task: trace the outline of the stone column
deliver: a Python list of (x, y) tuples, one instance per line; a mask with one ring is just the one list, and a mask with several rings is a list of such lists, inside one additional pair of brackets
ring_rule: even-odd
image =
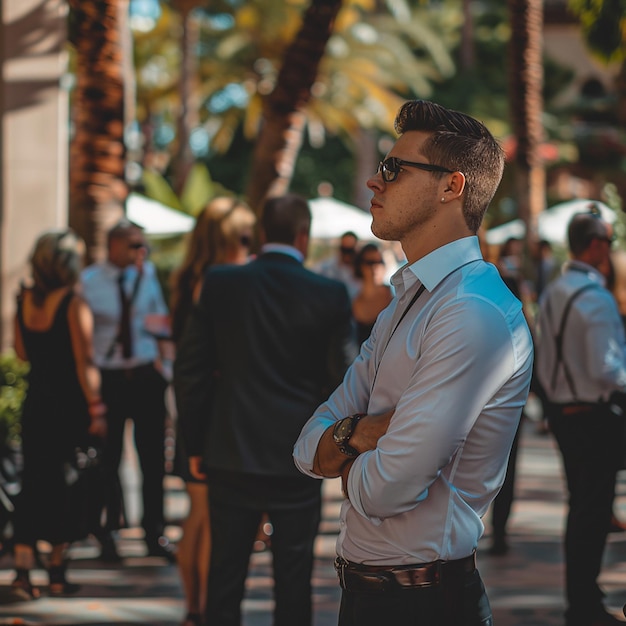
[(27, 259), (35, 239), (45, 229), (67, 227), (68, 92), (61, 87), (61, 79), (65, 75), (67, 63), (65, 47), (67, 38), (66, 27), (67, 3), (63, 0), (0, 0), (0, 66), (2, 73), (0, 84), (0, 215), (0, 347), (4, 349), (13, 344), (12, 320), (15, 308), (15, 296), (21, 279), (27, 276)]

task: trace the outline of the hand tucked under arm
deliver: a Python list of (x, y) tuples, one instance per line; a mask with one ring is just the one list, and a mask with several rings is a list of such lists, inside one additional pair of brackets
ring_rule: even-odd
[[(342, 475), (347, 465), (351, 467), (353, 459), (340, 452), (332, 437), (334, 426), (330, 426), (324, 433), (319, 442), (314, 461), (313, 470), (316, 474), (329, 478), (333, 478)], [(393, 409), (384, 414), (378, 415), (367, 415), (358, 422), (349, 441), (351, 447), (355, 448), (360, 453), (375, 449), (379, 440), (387, 431), (390, 421), (395, 409)]]
[(359, 421), (350, 439), (350, 445), (360, 453), (370, 450), (374, 450), (377, 446), (379, 439), (387, 432), (391, 418), (395, 412), (395, 408), (381, 415), (367, 415)]
[(202, 456), (190, 456), (188, 460), (190, 474), (197, 480), (203, 481), (208, 477), (202, 468)]

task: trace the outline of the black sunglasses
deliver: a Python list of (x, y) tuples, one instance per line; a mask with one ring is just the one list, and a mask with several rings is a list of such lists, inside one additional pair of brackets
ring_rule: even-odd
[(385, 264), (383, 260), (365, 259), (364, 259), (361, 262), (361, 264), (369, 266), (381, 265)]
[(616, 238), (614, 235), (610, 236), (593, 235), (592, 234), (591, 239), (595, 239), (600, 241), (604, 241), (608, 243), (609, 243), (609, 245), (613, 244), (616, 240)]
[(380, 162), (376, 173), (382, 173), (383, 180), (387, 183), (395, 181), (398, 175), (401, 170), (402, 166), (408, 166), (417, 168), (422, 170), (434, 172), (452, 173), (455, 171), (438, 165), (407, 161), (394, 157), (388, 157), (388, 158)]
[(127, 244), (130, 249), (136, 250), (144, 248), (148, 248), (146, 244), (142, 242), (134, 242)]

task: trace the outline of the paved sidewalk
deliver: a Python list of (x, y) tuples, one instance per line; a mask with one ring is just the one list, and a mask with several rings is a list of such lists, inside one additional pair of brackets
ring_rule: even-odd
[[(487, 552), (489, 537), (482, 539), (479, 548), (478, 563), (490, 595), (496, 626), (556, 626), (563, 623), (562, 579), (563, 575), (561, 540), (565, 507), (565, 498), (558, 455), (550, 436), (537, 434), (534, 423), (526, 422), (521, 441), (516, 498), (510, 522), (510, 551), (504, 556), (490, 556)], [(119, 541), (120, 551), (126, 558), (121, 566), (109, 566), (97, 560), (98, 549), (93, 542), (87, 541), (73, 547), (70, 579), (82, 585), (81, 592), (70, 598), (50, 598), (45, 594), (36, 602), (0, 605), (0, 624), (32, 624), (53, 626), (75, 624), (94, 626), (144, 624), (156, 626), (177, 626), (183, 616), (182, 592), (176, 568), (164, 560), (144, 557), (140, 530), (132, 528), (122, 531)], [(315, 626), (330, 626), (336, 624), (339, 591), (332, 564), (341, 498), (336, 480), (325, 483), (324, 520), (317, 544), (314, 578)], [(271, 626), (271, 560), (269, 552), (260, 552), (253, 556), (244, 609), (244, 626)], [(607, 593), (607, 606), (619, 616), (626, 599), (626, 533), (611, 535), (601, 582)], [(185, 513), (186, 499), (176, 479), (168, 479), (167, 513), (173, 518)], [(0, 604), (12, 577), (11, 559), (5, 556), (0, 561)], [(616, 509), (621, 518), (626, 520), (626, 473), (620, 481)], [(46, 584), (45, 572), (37, 570), (34, 581)], [(175, 540), (180, 531), (174, 524), (168, 531)]]

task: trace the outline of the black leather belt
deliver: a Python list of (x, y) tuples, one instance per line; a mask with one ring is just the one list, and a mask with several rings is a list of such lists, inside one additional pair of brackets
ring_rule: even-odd
[(150, 362), (127, 368), (105, 368), (101, 369), (101, 375), (104, 377), (111, 377), (109, 378), (122, 377), (131, 380), (154, 369), (154, 362)]
[(335, 558), (335, 566), (342, 589), (353, 592), (372, 593), (379, 593), (393, 590), (429, 587), (445, 583), (446, 579), (455, 578), (474, 572), (476, 568), (475, 553), (462, 559), (447, 561), (440, 560), (428, 563), (402, 566), (371, 566), (352, 563), (340, 557)]

